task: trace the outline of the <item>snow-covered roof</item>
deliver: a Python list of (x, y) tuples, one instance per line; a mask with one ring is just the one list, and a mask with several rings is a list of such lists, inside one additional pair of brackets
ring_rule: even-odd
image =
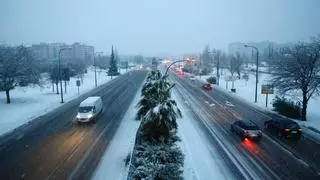
[(91, 96), (93, 97), (89, 97), (80, 103), (80, 106), (89, 106), (94, 105), (95, 102), (99, 99), (101, 98), (98, 96)]

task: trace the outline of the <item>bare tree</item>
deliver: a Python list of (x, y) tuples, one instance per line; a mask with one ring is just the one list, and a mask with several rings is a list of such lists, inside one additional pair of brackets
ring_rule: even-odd
[(319, 57), (320, 47), (320, 36), (319, 38), (315, 38), (310, 42), (301, 42), (290, 48), (283, 49), (278, 56), (279, 60), (275, 61), (272, 68), (273, 74), (273, 83), (276, 88), (277, 86), (281, 93), (301, 93), (302, 97), (302, 113), (301, 111), (302, 120), (306, 121), (307, 108), (308, 102), (313, 95), (319, 94), (320, 78), (320, 61)]
[(229, 64), (228, 68), (232, 76), (237, 72), (237, 60), (236, 56), (235, 56), (231, 54), (230, 54), (228, 58), (229, 60)]
[(237, 53), (236, 51), (235, 60), (237, 60), (233, 63), (235, 63), (235, 70), (238, 75), (239, 80), (241, 78), (241, 74), (240, 74), (242, 69), (243, 59), (238, 51)]
[(201, 57), (200, 62), (201, 60), (200, 65), (200, 72), (198, 72), (204, 74), (202, 75), (207, 75), (211, 73), (212, 71), (212, 57), (210, 53), (210, 49), (209, 45), (206, 45), (200, 57)]
[(58, 67), (56, 64), (55, 67), (54, 65), (50, 71), (50, 75), (49, 77), (51, 81), (53, 88), (53, 92), (54, 90), (54, 85), (56, 85), (56, 94), (59, 94), (59, 87), (58, 89), (59, 78)]
[(0, 91), (5, 91), (6, 95), (6, 101), (8, 104), (11, 102), (10, 97), (10, 90), (14, 89), (16, 86), (21, 85), (35, 84), (39, 84), (40, 74), (37, 67), (35, 60), (32, 55), (25, 47), (21, 46), (13, 48), (14, 47), (3, 47), (3, 45), (0, 49)]
[(216, 69), (217, 85), (219, 85), (220, 78), (220, 74), (221, 62), (222, 51), (217, 49), (213, 49), (214, 57), (214, 65)]
[(243, 63), (247, 69), (249, 63), (249, 59), (246, 53), (243, 52), (242, 55)]

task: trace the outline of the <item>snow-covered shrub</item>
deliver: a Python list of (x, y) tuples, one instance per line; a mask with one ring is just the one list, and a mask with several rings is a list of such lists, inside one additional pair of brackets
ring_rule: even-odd
[(276, 96), (275, 99), (272, 104), (273, 106), (273, 110), (279, 113), (288, 117), (299, 119), (301, 116), (301, 106), (300, 108), (299, 104), (295, 103), (292, 101), (288, 100), (285, 98), (281, 98), (278, 96)]
[(216, 77), (210, 77), (206, 79), (207, 82), (211, 84), (216, 84), (217, 80)]
[(136, 141), (132, 159), (129, 172), (129, 179), (160, 180), (178, 180), (182, 179), (184, 156), (182, 152), (176, 144), (180, 140), (177, 134), (177, 118), (182, 116), (175, 101), (171, 99), (171, 90), (174, 85), (172, 85), (167, 81), (167, 77), (161, 75), (160, 71), (156, 70), (148, 74), (146, 81), (142, 89), (142, 99), (139, 101), (138, 106), (137, 119), (142, 120), (136, 136)]
[(157, 143), (155, 144), (148, 142), (144, 142), (140, 145), (138, 145), (134, 154), (135, 158), (133, 164), (136, 168), (134, 170), (133, 175), (134, 179), (182, 179), (181, 175), (183, 173), (182, 169), (184, 160), (184, 155), (176, 144)]

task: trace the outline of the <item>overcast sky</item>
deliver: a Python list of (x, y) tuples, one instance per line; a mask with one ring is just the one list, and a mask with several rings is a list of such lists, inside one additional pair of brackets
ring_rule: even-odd
[(111, 0), (0, 0), (0, 43), (17, 44), (23, 43), (28, 44), (43, 42), (63, 42), (67, 43), (82, 42), (95, 46), (96, 51), (110, 51), (111, 43), (116, 46), (119, 54), (130, 54), (159, 55), (165, 53), (178, 54), (188, 52), (201, 52), (206, 43), (213, 47), (227, 49), (229, 43), (235, 41), (255, 41), (270, 40), (282, 43), (306, 39), (310, 36), (320, 34), (320, 15), (319, 10), (320, 0)]

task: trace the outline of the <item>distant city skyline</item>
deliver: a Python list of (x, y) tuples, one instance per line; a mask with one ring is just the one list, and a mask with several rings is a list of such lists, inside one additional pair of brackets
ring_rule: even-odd
[(99, 51), (109, 52), (112, 45), (116, 46), (120, 54), (142, 54), (146, 56), (191, 53), (201, 52), (207, 43), (213, 48), (227, 50), (230, 42), (246, 42), (250, 41), (259, 42), (268, 40), (280, 43), (296, 42), (300, 40), (305, 40), (320, 33), (320, 15), (318, 11), (320, 1), (316, 0), (301, 1), (297, 0), (263, 0), (259, 1), (253, 0), (245, 0), (241, 1), (235, 0), (164, 0), (158, 1), (138, 0), (134, 1), (126, 0), (111, 1), (99, 0), (88, 1), (84, 0), (51, 0), (46, 1), (40, 0), (2, 0), (0, 4), (0, 42), (17, 45), (22, 44), (37, 44), (43, 42), (63, 42), (69, 44), (80, 42), (92, 45)]

